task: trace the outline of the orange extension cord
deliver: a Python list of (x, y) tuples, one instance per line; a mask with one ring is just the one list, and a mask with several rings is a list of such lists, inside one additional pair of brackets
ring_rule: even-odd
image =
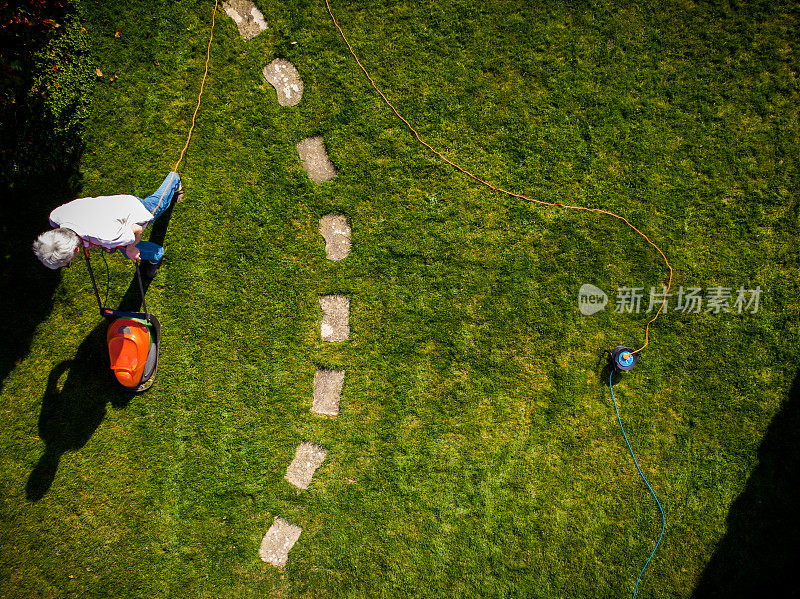
[(640, 353), (649, 343), (649, 325), (657, 319), (662, 310), (672, 284), (673, 270), (664, 252), (645, 234), (632, 224), (624, 217), (603, 209), (569, 205), (533, 199), (521, 194), (514, 193), (493, 185), (452, 161), (423, 140), (415, 128), (404, 118), (387, 97), (378, 87), (356, 54), (333, 14), (328, 0), (325, 0), (328, 13), (353, 57), (375, 90), (394, 113), (408, 128), (417, 140), (421, 144), (442, 160), (459, 171), (492, 190), (501, 193), (530, 202), (550, 207), (557, 207), (573, 210), (580, 210), (608, 215), (623, 222), (656, 249), (663, 259), (669, 271), (669, 279), (664, 293), (663, 300), (654, 317), (647, 323), (645, 331), (645, 344), (632, 353)]
[[(215, 5), (212, 14), (212, 25), (207, 50), (207, 55), (205, 63), (205, 71), (202, 79), (196, 107), (193, 114), (191, 125), (186, 142), (181, 152), (178, 160), (174, 167), (170, 176), (170, 185), (174, 177), (174, 173), (177, 172), (179, 166), (183, 159), (191, 138), (195, 125), (196, 118), (200, 105), (208, 72), (210, 57), (210, 53), (215, 23), (215, 17), (219, 0), (215, 0)], [(167, 189), (169, 189), (169, 185), (167, 185), (161, 195), (156, 206), (152, 212), (154, 214), (159, 208)]]

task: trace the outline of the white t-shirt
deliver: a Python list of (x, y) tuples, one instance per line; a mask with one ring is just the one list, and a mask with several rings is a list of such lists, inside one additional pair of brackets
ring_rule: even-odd
[(153, 220), (153, 216), (144, 206), (139, 199), (132, 195), (114, 195), (110, 196), (89, 197), (77, 199), (60, 206), (52, 211), (49, 218), (52, 226), (69, 228), (79, 235), (84, 241), (110, 249), (129, 245), (135, 241), (132, 225), (137, 224), (143, 226)]

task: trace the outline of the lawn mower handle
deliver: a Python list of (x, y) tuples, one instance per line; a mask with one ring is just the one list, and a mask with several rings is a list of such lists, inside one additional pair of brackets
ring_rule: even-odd
[(90, 278), (97, 301), (101, 316), (109, 318), (117, 317), (140, 318), (150, 321), (150, 315), (146, 307), (145, 294), (138, 260), (134, 262), (136, 270), (136, 276), (142, 300), (142, 305), (143, 313), (134, 313), (108, 309), (103, 307), (99, 294), (89, 256), (88, 248), (84, 247), (84, 254)]

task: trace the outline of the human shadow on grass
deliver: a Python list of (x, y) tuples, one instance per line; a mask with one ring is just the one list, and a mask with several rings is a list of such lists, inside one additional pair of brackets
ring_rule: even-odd
[(800, 375), (798, 373), (790, 389), (788, 397), (781, 410), (772, 420), (763, 439), (758, 452), (759, 463), (752, 472), (744, 490), (732, 504), (728, 514), (726, 533), (719, 543), (692, 595), (693, 599), (744, 597), (799, 597), (795, 575), (800, 563), (800, 426)]
[[(108, 320), (102, 319), (80, 345), (74, 357), (55, 366), (49, 375), (38, 424), (39, 435), (45, 444), (45, 451), (30, 474), (26, 486), (26, 498), (35, 503), (47, 493), (55, 479), (61, 458), (65, 453), (83, 448), (104, 419), (109, 402), (116, 409), (126, 408), (134, 396), (117, 384), (110, 369), (106, 338)], [(119, 310), (137, 312), (141, 306), (141, 295), (135, 275), (118, 307)], [(151, 280), (142, 278), (145, 291)]]
[(125, 407), (130, 398), (124, 390), (114, 387), (105, 350), (106, 321), (101, 321), (80, 345), (74, 357), (57, 364), (50, 373), (42, 404), (38, 425), (39, 435), (45, 444), (45, 450), (29, 477), (26, 487), (27, 500), (37, 501), (43, 497), (54, 481), (61, 457), (66, 452), (81, 449), (87, 442), (105, 417), (107, 404), (111, 402), (117, 408)]

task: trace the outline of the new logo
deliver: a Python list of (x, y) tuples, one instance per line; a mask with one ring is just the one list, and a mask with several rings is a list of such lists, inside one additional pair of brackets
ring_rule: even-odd
[(580, 287), (578, 297), (578, 301), (580, 312), (584, 315), (591, 315), (603, 310), (608, 302), (608, 296), (602, 289), (590, 284), (585, 284)]

